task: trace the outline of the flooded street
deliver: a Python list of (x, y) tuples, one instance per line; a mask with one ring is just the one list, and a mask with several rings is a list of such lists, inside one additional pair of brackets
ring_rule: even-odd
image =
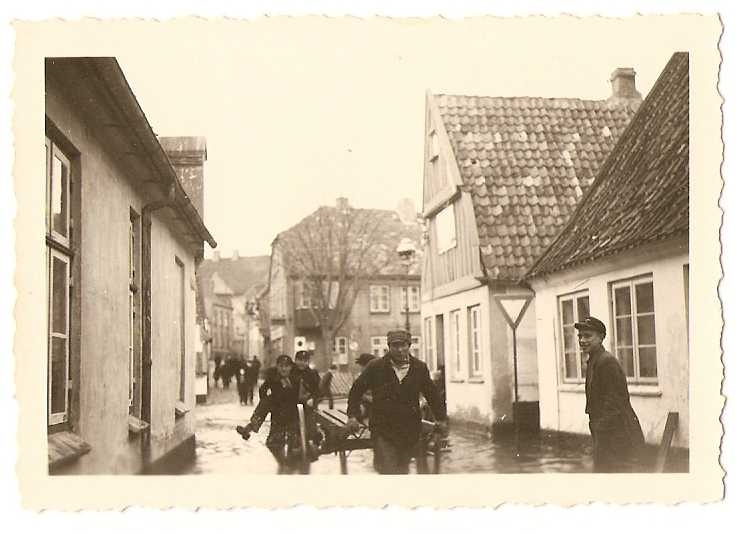
[[(459, 428), (452, 428), (450, 435), (450, 450), (442, 454), (442, 473), (522, 473), (561, 472), (565, 473), (590, 472), (592, 468), (589, 446), (582, 437), (546, 434), (524, 439), (517, 455), (512, 434), (493, 437)], [(196, 408), (197, 425), (196, 436), (196, 459), (179, 474), (275, 474), (276, 464), (265, 445), (269, 424), (265, 423), (258, 434), (253, 433), (248, 441), (243, 440), (234, 430), (236, 425), (246, 423), (252, 414), (253, 406), (240, 406), (235, 390), (215, 390), (210, 397), (210, 403)], [(372, 450), (357, 450), (348, 454), (348, 469), (350, 474), (375, 474), (372, 467)], [(333, 454), (322, 456), (312, 466), (312, 474), (340, 474), (338, 457)]]

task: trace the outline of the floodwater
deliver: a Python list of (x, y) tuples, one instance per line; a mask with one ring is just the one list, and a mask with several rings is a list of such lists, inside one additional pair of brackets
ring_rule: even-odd
[[(517, 447), (512, 433), (493, 436), (452, 427), (449, 437), (449, 449), (441, 454), (441, 473), (583, 473), (592, 471), (591, 453), (589, 440), (578, 436), (543, 432), (534, 436), (522, 436)], [(268, 422), (246, 442), (235, 431), (235, 425), (248, 423), (253, 406), (241, 406), (234, 391), (218, 390), (209, 404), (197, 407), (196, 456), (194, 461), (178, 472), (178, 474), (275, 474), (276, 464), (265, 445), (268, 429)], [(359, 450), (348, 453), (348, 474), (375, 474), (372, 465), (372, 450)], [(323, 456), (311, 466), (311, 474), (340, 474), (338, 457), (332, 454)]]

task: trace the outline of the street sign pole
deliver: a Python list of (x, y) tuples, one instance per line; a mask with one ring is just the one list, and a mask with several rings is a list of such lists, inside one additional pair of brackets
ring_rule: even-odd
[(518, 404), (519, 400), (518, 387), (517, 336), (516, 331), (525, 313), (533, 298), (533, 294), (494, 294), (493, 296), (497, 303), (512, 332), (513, 348), (514, 388), (513, 418), (514, 424), (514, 436), (517, 456), (519, 453), (519, 438), (520, 430), (518, 412)]

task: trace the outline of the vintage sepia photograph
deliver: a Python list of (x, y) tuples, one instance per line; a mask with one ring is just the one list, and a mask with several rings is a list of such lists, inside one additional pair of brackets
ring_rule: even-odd
[[(26, 491), (44, 503), (68, 483), (68, 503), (88, 475), (100, 475), (106, 485), (215, 484), (227, 477), (264, 476), (274, 488), (311, 483), (314, 488), (338, 487), (449, 483), (458, 488), (497, 480), (534, 480), (552, 493), (591, 476), (596, 488), (586, 500), (657, 501), (653, 488), (670, 483), (659, 498), (680, 501), (721, 492), (719, 455), (720, 311), (712, 269), (717, 269), (720, 119), (716, 88), (720, 26), (715, 16), (636, 17), (625, 18), (421, 19), (274, 18), (251, 21), (224, 20), (31, 22), (16, 24), (19, 77), (16, 105), (35, 114), (16, 114), (17, 257), (19, 262), (16, 355), (33, 353), (34, 367), (18, 366), (19, 409), (30, 416), (19, 428), (21, 443), (33, 434), (35, 446), (19, 453)], [(516, 491), (498, 489), (487, 503), (521, 499)], [(627, 497), (603, 482), (636, 480)], [(572, 487), (559, 500), (579, 503)], [(339, 504), (325, 495), (303, 498)]]

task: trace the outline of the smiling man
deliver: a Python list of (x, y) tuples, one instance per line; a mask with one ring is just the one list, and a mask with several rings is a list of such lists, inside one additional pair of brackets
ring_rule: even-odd
[(626, 376), (618, 360), (603, 347), (602, 343), (606, 335), (606, 326), (596, 317), (588, 317), (574, 325), (578, 332), (578, 338), (581, 352), (588, 354), (585, 389), (586, 395), (586, 406), (585, 411), (589, 416), (589, 425), (593, 441), (593, 453), (594, 471), (599, 472), (630, 472), (636, 467), (634, 463), (637, 452), (644, 440), (638, 419), (630, 403)]
[(420, 393), (426, 398), (437, 422), (439, 431), (446, 434), (446, 409), (441, 401), (435, 384), (431, 381), (428, 369), (424, 363), (409, 354), (411, 335), (403, 330), (394, 330), (387, 333), (388, 353), (383, 357), (370, 361), (353, 384), (348, 397), (348, 429), (356, 429), (361, 412), (360, 403), (364, 393), (370, 390), (373, 399), (369, 421), (374, 453), (374, 468), (381, 474), (408, 474), (410, 460), (415, 454), (421, 431), (421, 414), (419, 404)]

